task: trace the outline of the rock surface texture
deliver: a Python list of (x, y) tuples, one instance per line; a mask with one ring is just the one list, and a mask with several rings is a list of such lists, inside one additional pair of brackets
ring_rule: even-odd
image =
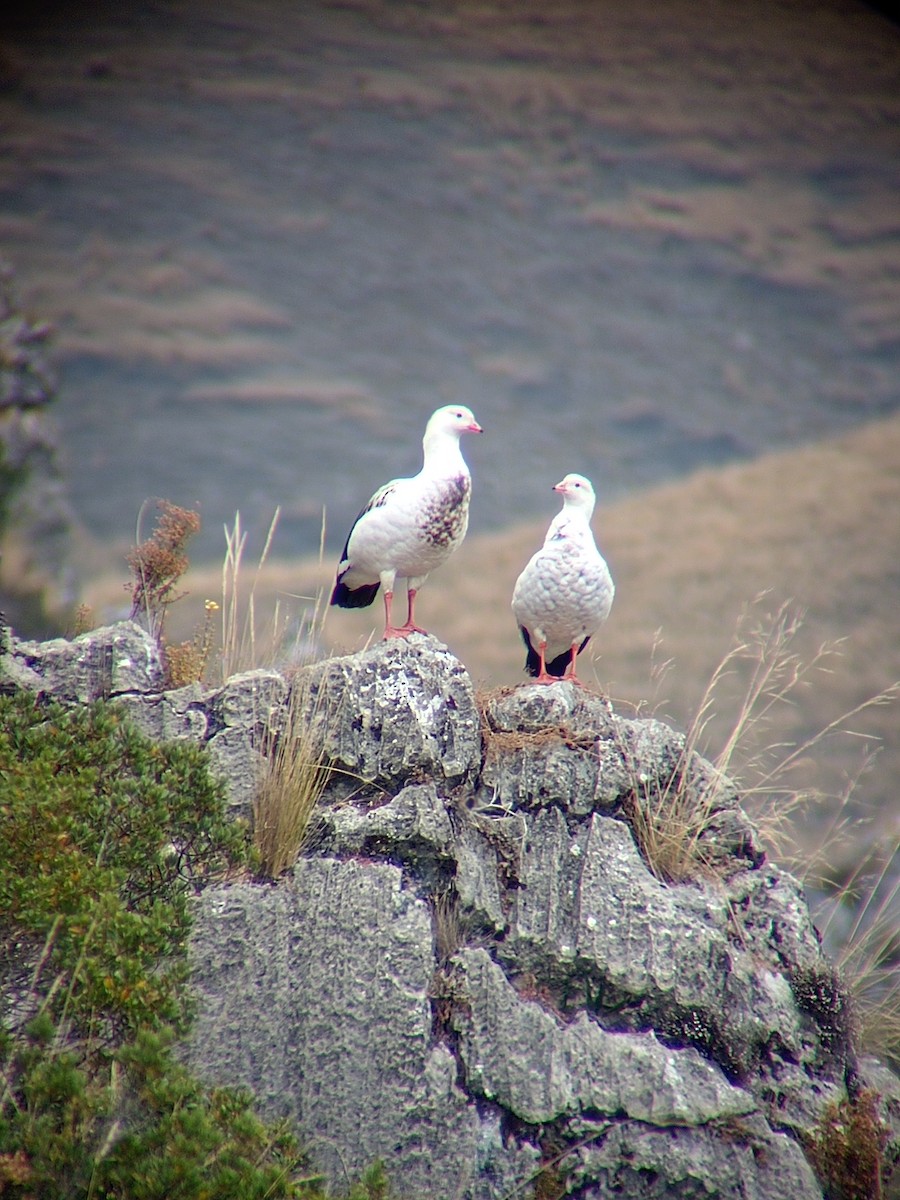
[(806, 1153), (825, 1107), (876, 1078), (897, 1155), (898, 1082), (876, 1064), (856, 1061), (846, 1006), (796, 880), (766, 861), (729, 785), (704, 834), (716, 879), (666, 884), (649, 870), (629, 824), (629, 798), (679, 785), (702, 790), (713, 768), (686, 754), (682, 737), (656, 721), (623, 719), (605, 699), (565, 683), (500, 691), (477, 700), (463, 667), (434, 638), (415, 636), (305, 668), (288, 681), (273, 672), (252, 672), (217, 688), (160, 692), (161, 669), (154, 645), (135, 624), (123, 624), (65, 643), (14, 643), (0, 661), (0, 682), (80, 703), (97, 695), (117, 698), (151, 736), (205, 742), (237, 813), (248, 814), (259, 778), (265, 732), (279, 727), (291, 689), (298, 689), (310, 736), (334, 766), (310, 844), (293, 871), (273, 885), (244, 881), (210, 887), (198, 898), (191, 956), (199, 1014), (185, 1054), (209, 1082), (250, 1085), (268, 1117), (288, 1116), (336, 1188), (380, 1157), (401, 1200), (499, 1200), (513, 1196), (642, 1197), (745, 1197), (760, 1200), (820, 1200), (824, 1193)]

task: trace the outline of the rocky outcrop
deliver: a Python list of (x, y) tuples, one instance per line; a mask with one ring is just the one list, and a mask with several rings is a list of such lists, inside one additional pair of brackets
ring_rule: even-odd
[(207, 745), (236, 811), (247, 815), (259, 777), (265, 736), (279, 727), (292, 689), (313, 743), (334, 766), (311, 841), (294, 870), (274, 885), (243, 881), (210, 887), (198, 897), (192, 955), (198, 1017), (185, 1054), (208, 1081), (250, 1085), (267, 1115), (289, 1117), (327, 1175), (338, 1184), (382, 1157), (399, 1198), (486, 1200), (534, 1194), (536, 1176), (553, 1180), (554, 1194), (582, 1197), (753, 1197), (759, 1200), (818, 1200), (824, 1193), (804, 1152), (826, 1106), (876, 1078), (887, 1118), (900, 1114), (896, 1080), (881, 1068), (856, 1061), (846, 1006), (796, 881), (767, 861), (730, 785), (721, 786), (703, 838), (716, 876), (680, 884), (662, 882), (647, 866), (628, 820), (630, 798), (679, 786), (702, 790), (713, 768), (686, 753), (682, 737), (657, 721), (625, 719), (604, 699), (565, 683), (509, 689), (478, 699), (462, 666), (434, 639), (418, 636), (316, 664), (286, 680), (273, 672), (250, 672), (219, 688), (162, 692), (156, 647), (136, 625), (125, 623), (67, 643), (15, 643), (2, 661), (6, 683), (80, 702), (99, 694), (116, 698), (154, 738), (189, 737)]

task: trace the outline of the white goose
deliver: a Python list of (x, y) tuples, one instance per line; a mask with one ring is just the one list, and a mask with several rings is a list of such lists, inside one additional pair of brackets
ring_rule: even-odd
[(552, 489), (563, 496), (563, 508), (550, 524), (543, 546), (530, 560), (518, 578), (514, 589), (512, 608), (527, 649), (525, 669), (541, 683), (551, 683), (562, 677), (580, 685), (576, 672), (576, 658), (609, 615), (614, 595), (614, 585), (606, 562), (597, 549), (590, 526), (596, 496), (591, 482), (582, 475), (569, 474)]
[[(429, 574), (442, 564), (461, 543), (467, 530), (471, 477), (459, 445), (461, 434), (483, 432), (469, 408), (461, 405), (450, 405), (437, 409), (428, 420), (423, 440), (424, 459), (422, 469), (414, 477), (396, 479), (379, 488), (359, 515), (350, 532), (342, 554), (330, 603), (345, 608), (366, 607), (372, 603), (381, 585), (383, 589), (385, 625), (384, 638), (408, 636), (412, 632), (426, 632), (414, 622), (415, 596)], [(392, 605), (396, 577), (407, 580), (408, 616), (403, 627), (392, 624)]]

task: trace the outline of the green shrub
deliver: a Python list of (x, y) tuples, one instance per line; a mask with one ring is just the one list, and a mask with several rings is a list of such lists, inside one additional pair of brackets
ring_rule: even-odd
[[(251, 1094), (241, 1089), (207, 1089), (178, 1062), (173, 1046), (190, 1021), (185, 989), (191, 892), (247, 861), (246, 832), (226, 819), (222, 789), (208, 772), (203, 751), (188, 743), (155, 745), (106, 704), (69, 710), (21, 696), (0, 698), (0, 980), (6, 1001), (0, 1039), (0, 1196), (112, 1200), (253, 1200), (257, 1197), (322, 1197), (320, 1181), (303, 1173), (306, 1161), (286, 1127), (267, 1127), (254, 1113)], [(353, 1190), (357, 1200), (387, 1195), (378, 1170)]]
[(64, 993), (67, 1018), (83, 1022), (103, 1016), (122, 1035), (145, 1025), (181, 1024), (186, 1016), (181, 994), (186, 968), (183, 949), (188, 930), (188, 896), (206, 880), (243, 861), (245, 834), (225, 818), (221, 786), (209, 776), (203, 751), (191, 743), (153, 744), (105, 704), (69, 711), (55, 705), (42, 709), (31, 697), (0, 697), (0, 821), (5, 832), (0, 847), (0, 941), (8, 955), (17, 943), (47, 944), (45, 971), (52, 969), (60, 983), (51, 1007), (58, 1012)]

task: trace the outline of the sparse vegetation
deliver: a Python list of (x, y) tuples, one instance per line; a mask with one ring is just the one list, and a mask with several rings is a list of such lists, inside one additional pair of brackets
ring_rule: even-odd
[[(828, 651), (823, 649), (806, 665), (791, 648), (802, 618), (784, 604), (774, 615), (756, 616), (752, 608), (739, 623), (733, 645), (714, 671), (704, 691), (698, 710), (690, 721), (678, 759), (664, 785), (637, 777), (626, 806), (637, 840), (651, 869), (663, 880), (678, 882), (719, 872), (721, 866), (708, 854), (704, 834), (723, 804), (733, 803), (733, 785), (741, 786), (744, 803), (752, 807), (758, 823), (764, 823), (766, 840), (772, 845), (788, 814), (806, 799), (782, 783), (793, 762), (797, 761), (826, 731), (798, 748), (768, 741), (760, 732), (771, 728), (776, 711), (791, 702), (795, 690), (820, 666)], [(730, 706), (722, 700), (723, 685), (740, 676), (746, 683), (720, 749), (710, 747), (710, 721)], [(712, 764), (712, 771), (698, 769), (698, 755)]]
[(208, 599), (205, 603), (205, 618), (202, 625), (190, 640), (179, 644), (165, 643), (165, 661), (168, 686), (172, 688), (179, 688), (203, 679), (207, 669), (213, 648), (213, 615), (219, 611), (219, 605), (214, 601)]
[(256, 591), (258, 580), (268, 558), (281, 510), (275, 510), (246, 600), (243, 595), (244, 555), (248, 533), (242, 528), (240, 513), (236, 513), (233, 528), (225, 527), (226, 553), (222, 569), (222, 678), (226, 679), (241, 671), (262, 666), (270, 662), (273, 647), (280, 646), (285, 633), (285, 619), (276, 600), (270, 629), (266, 637), (262, 637), (257, 625)]
[[(825, 799), (813, 791), (792, 788), (793, 769), (825, 740), (849, 728), (855, 717), (869, 708), (896, 702), (900, 689), (897, 684), (868, 699), (797, 746), (779, 740), (773, 735), (784, 709), (795, 702), (797, 691), (814, 685), (819, 673), (829, 669), (837, 647), (822, 647), (806, 662), (793, 648), (803, 616), (784, 604), (772, 614), (758, 613), (758, 603), (748, 610), (736, 633), (733, 646), (713, 674), (668, 781), (661, 787), (637, 777), (624, 805), (636, 839), (652, 871), (663, 881), (680, 882), (733, 870), (735, 861), (715, 855), (715, 843), (708, 836), (723, 806), (734, 802), (734, 785), (765, 846), (810, 884), (834, 890), (831, 862), (835, 841), (848, 834), (849, 788), (817, 851), (794, 846), (793, 831), (798, 817), (812, 813)], [(857, 1025), (843, 1029), (844, 1037), (856, 1036), (862, 1046), (894, 1062), (900, 1061), (900, 989), (896, 986), (900, 943), (897, 935), (898, 881), (887, 878), (897, 847), (893, 845), (883, 857), (883, 870), (867, 882), (864, 870), (836, 889), (832, 914), (852, 903), (858, 914), (844, 938), (833, 989), (852, 1010)], [(710, 747), (710, 719), (729, 707), (720, 695), (724, 681), (745, 680), (734, 718), (718, 752)], [(696, 769), (697, 754), (711, 761), (713, 771)]]
[[(222, 568), (222, 603), (206, 599), (204, 619), (191, 636), (180, 642), (169, 641), (165, 631), (170, 607), (187, 593), (175, 590), (190, 566), (185, 544), (200, 528), (199, 514), (160, 499), (157, 524), (152, 535), (131, 549), (127, 560), (131, 573), (132, 619), (140, 619), (161, 648), (168, 687), (181, 687), (206, 678), (215, 649), (219, 651), (219, 683), (240, 672), (304, 657), (306, 644), (315, 641), (322, 623), (321, 590), (313, 597), (295, 597), (311, 604), (299, 624), (277, 597), (265, 626), (259, 618), (256, 592), (258, 581), (268, 559), (280, 513), (275, 511), (254, 575), (248, 587), (245, 581), (244, 555), (247, 538), (238, 512), (232, 529), (225, 527), (226, 551)], [(219, 645), (214, 630), (214, 617), (221, 612), (221, 640)], [(324, 516), (321, 535), (324, 542)]]
[[(282, 605), (280, 597), (275, 597), (267, 623), (263, 623), (258, 613), (257, 590), (269, 557), (281, 509), (276, 509), (249, 587), (245, 583), (244, 553), (246, 548), (247, 535), (241, 524), (240, 512), (236, 514), (233, 528), (225, 528), (226, 552), (222, 570), (222, 636), (221, 667), (223, 680), (243, 671), (275, 664), (289, 658), (294, 662), (310, 655), (307, 647), (317, 641), (323, 620), (321, 587), (312, 597), (293, 597), (310, 605), (299, 624)], [(319, 554), (320, 563), (324, 552), (325, 523), (323, 514)]]
[(889, 1063), (895, 1070), (900, 1069), (900, 947), (900, 880), (889, 876), (899, 860), (900, 844), (895, 842), (886, 848), (880, 865), (867, 861), (845, 882), (836, 889), (829, 912), (821, 924), (821, 930), (826, 937), (839, 914), (853, 913), (849, 929), (832, 939), (837, 944), (836, 965), (839, 976), (853, 1003), (856, 1036), (864, 1048)]
[(93, 612), (89, 606), (85, 604), (80, 604), (77, 608), (74, 615), (71, 631), (71, 637), (78, 637), (88, 632), (94, 627), (95, 621)]
[(197, 513), (177, 506), (166, 500), (159, 500), (158, 505), (160, 513), (153, 535), (132, 548), (127, 560), (132, 574), (131, 590), (132, 598), (131, 619), (141, 618), (161, 649), (168, 687), (178, 688), (201, 680), (205, 674), (213, 647), (212, 615), (219, 607), (215, 601), (206, 600), (204, 622), (187, 641), (171, 644), (164, 634), (169, 607), (184, 595), (174, 590), (190, 565), (185, 547), (189, 538), (199, 531), (200, 519)]
[(434, 938), (435, 956), (439, 966), (443, 966), (464, 944), (465, 938), (462, 920), (460, 915), (458, 898), (455, 892), (447, 888), (435, 894), (432, 900), (432, 922)]

